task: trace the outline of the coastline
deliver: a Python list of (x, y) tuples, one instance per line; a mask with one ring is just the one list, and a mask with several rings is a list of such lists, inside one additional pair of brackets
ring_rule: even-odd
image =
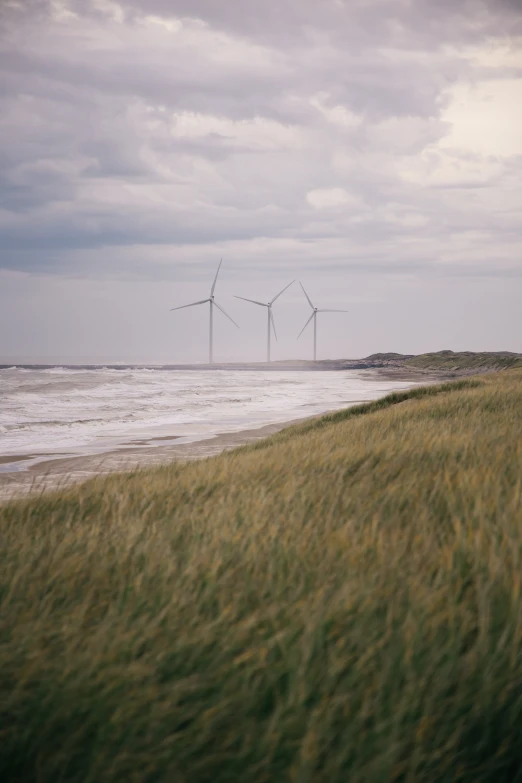
[[(152, 470), (118, 474), (0, 508), (5, 543), (3, 620), (10, 632), (3, 648), (2, 667), (19, 686), (11, 690), (3, 761), (14, 779), (54, 781), (58, 764), (97, 781), (105, 768), (115, 772), (108, 783), (134, 778), (256, 779), (274, 735), (285, 753), (269, 757), (265, 779), (306, 775), (301, 748), (312, 749), (321, 763), (331, 750), (341, 749), (318, 778), (342, 783), (347, 779), (390, 779), (410, 769), (396, 766), (419, 744), (419, 726), (428, 727), (412, 779), (425, 779), (426, 768), (441, 780), (462, 760), (472, 772), (493, 758), (482, 780), (498, 779), (499, 757), (506, 757), (507, 781), (519, 758), (516, 684), (522, 675), (522, 638), (519, 628), (519, 484), (522, 371), (410, 388), (334, 414), (283, 431), (284, 436), (256, 442), (264, 448)], [(229, 732), (242, 751), (224, 745), (223, 732)]]
[[(172, 435), (153, 438), (149, 440), (133, 439), (102, 453), (77, 455), (46, 455), (46, 459), (19, 470), (0, 472), (0, 503), (4, 503), (31, 495), (56, 490), (86, 481), (99, 475), (124, 472), (167, 464), (172, 461), (186, 462), (207, 458), (269, 436), (289, 426), (328, 414), (330, 410), (326, 409), (320, 413), (232, 432), (224, 432), (187, 443), (161, 445), (162, 440), (174, 441), (180, 436)], [(411, 382), (413, 386), (440, 382), (448, 377), (443, 373), (413, 372), (398, 368), (375, 368), (372, 373), (378, 379)], [(18, 454), (0, 458), (0, 464), (22, 462), (35, 455)], [(346, 405), (346, 407), (368, 401), (363, 399)], [(159, 445), (152, 445), (152, 441), (157, 441)]]
[[(289, 426), (325, 415), (329, 411), (313, 416), (300, 418), (235, 432), (222, 433), (203, 439), (184, 444), (143, 447), (124, 447), (98, 454), (67, 457), (63, 456), (36, 463), (24, 470), (7, 473), (0, 473), (0, 504), (26, 496), (59, 489), (88, 480), (96, 476), (129, 471), (162, 465), (175, 461), (187, 462), (217, 455), (223, 452), (267, 437)], [(21, 454), (8, 458), (12, 463), (25, 458)], [(174, 440), (174, 436), (168, 438)]]

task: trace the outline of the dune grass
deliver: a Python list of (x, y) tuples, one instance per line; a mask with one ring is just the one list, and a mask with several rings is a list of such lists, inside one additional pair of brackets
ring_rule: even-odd
[(454, 352), (450, 350), (423, 354), (406, 358), (403, 366), (438, 371), (442, 370), (453, 371), (461, 371), (466, 370), (471, 371), (511, 369), (522, 369), (522, 355), (508, 352)]
[(221, 783), (259, 781), (371, 781), (517, 781), (522, 775), (522, 371), (516, 371), (405, 392), (283, 431), (264, 442), (205, 460), (95, 479), (83, 485), (0, 507), (0, 779), (12, 783), (26, 781)]

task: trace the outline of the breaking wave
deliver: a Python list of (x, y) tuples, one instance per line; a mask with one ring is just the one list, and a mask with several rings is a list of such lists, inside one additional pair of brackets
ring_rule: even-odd
[(0, 369), (0, 455), (60, 452), (85, 453), (109, 450), (131, 439), (175, 435), (187, 440), (198, 439), (220, 432), (235, 431), (315, 414), (381, 396), (392, 389), (403, 388), (412, 384), (379, 380), (366, 371), (331, 371), (313, 373), (305, 371), (228, 371), (174, 370), (143, 368), (85, 368), (49, 367), (42, 369), (13, 367)]

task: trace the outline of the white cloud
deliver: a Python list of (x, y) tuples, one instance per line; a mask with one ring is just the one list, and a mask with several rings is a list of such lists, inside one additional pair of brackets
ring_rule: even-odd
[(308, 191), (306, 195), (306, 199), (309, 204), (316, 209), (329, 209), (341, 206), (361, 206), (361, 199), (348, 193), (343, 187), (338, 187), (328, 188), (316, 189)]
[(342, 128), (351, 129), (359, 127), (362, 122), (362, 117), (353, 112), (348, 108), (340, 104), (336, 104), (328, 107), (327, 103), (330, 99), (329, 93), (323, 92), (312, 97), (309, 102), (311, 106), (317, 110), (327, 121)]
[(170, 33), (178, 33), (182, 28), (182, 21), (173, 17), (165, 18), (153, 15), (149, 15), (141, 18), (141, 20), (145, 25), (154, 26), (158, 26), (166, 31)]
[(91, 0), (92, 6), (95, 10), (103, 14), (115, 22), (119, 24), (123, 23), (125, 17), (123, 7), (113, 0)]
[(370, 143), (372, 148), (393, 155), (411, 154), (421, 152), (428, 146), (439, 141), (447, 132), (448, 126), (437, 118), (411, 117), (390, 117), (367, 127), (366, 138)]
[(454, 150), (435, 145), (425, 148), (419, 156), (401, 158), (397, 164), (397, 169), (404, 181), (427, 187), (454, 187), (467, 188), (488, 185), (503, 172), (503, 167), (499, 160), (471, 154), (463, 155), (461, 150)]
[(449, 148), (457, 148), (482, 155), (503, 157), (522, 154), (522, 77), (517, 79), (496, 79), (472, 84), (459, 84), (451, 88), (449, 92), (451, 100), (440, 118), (449, 125), (450, 131), (441, 144)]
[(51, 0), (51, 15), (54, 20), (60, 22), (68, 21), (79, 18), (70, 8), (68, 0)]
[(458, 48), (448, 46), (444, 48), (445, 54), (452, 57), (457, 56), (468, 59), (473, 67), (479, 67), (491, 69), (494, 77), (493, 69), (516, 68), (522, 68), (522, 50), (511, 42), (509, 43), (505, 40), (491, 40), (486, 43), (471, 45)]
[(171, 130), (173, 136), (180, 139), (203, 139), (210, 140), (215, 137), (226, 146), (243, 146), (250, 149), (269, 150), (282, 150), (295, 147), (301, 140), (301, 135), (298, 128), (293, 128), (263, 117), (255, 117), (250, 120), (241, 120), (237, 121), (226, 117), (219, 117), (191, 112), (182, 112), (173, 115)]

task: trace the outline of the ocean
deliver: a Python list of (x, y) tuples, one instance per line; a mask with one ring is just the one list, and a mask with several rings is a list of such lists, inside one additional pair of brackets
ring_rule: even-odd
[(0, 454), (2, 471), (21, 470), (24, 460), (10, 463), (8, 457), (25, 455), (31, 464), (58, 454), (68, 456), (100, 453), (127, 446), (165, 444), (170, 437), (181, 443), (209, 438), (219, 433), (236, 432), (322, 413), (380, 397), (392, 390), (410, 387), (413, 383), (381, 379), (373, 371), (307, 371), (213, 370), (124, 367), (92, 367), (79, 369), (59, 366), (40, 369), (17, 367), (0, 369)]

